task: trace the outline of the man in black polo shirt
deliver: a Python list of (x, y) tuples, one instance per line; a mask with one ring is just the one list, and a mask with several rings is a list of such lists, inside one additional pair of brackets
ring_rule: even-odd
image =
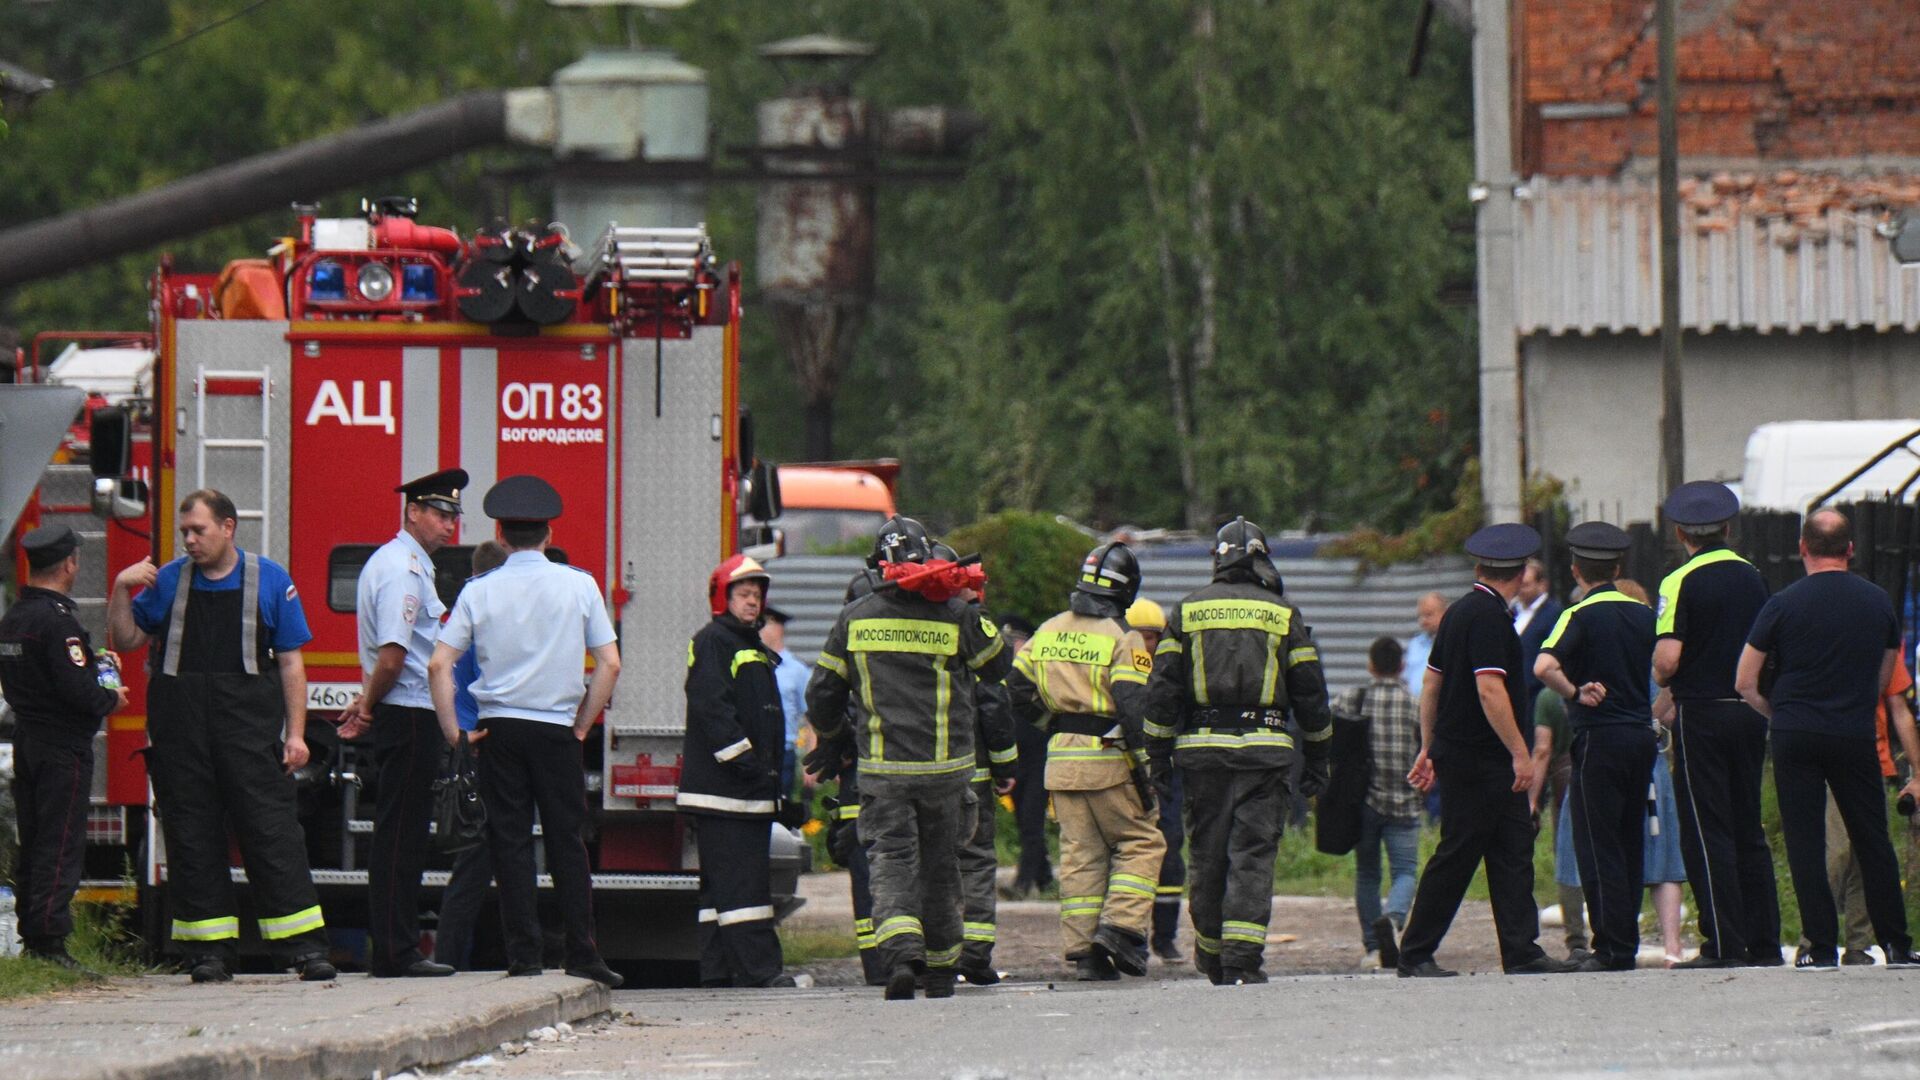
[[(1799, 550), (1808, 575), (1768, 601), (1753, 625), (1738, 665), (1735, 685), (1745, 702), (1770, 720), (1776, 786), (1789, 867), (1808, 943), (1795, 960), (1796, 969), (1837, 968), (1837, 914), (1825, 867), (1825, 804), (1829, 787), (1858, 861), (1869, 917), (1891, 967), (1920, 964), (1908, 932), (1897, 861), (1888, 835), (1885, 799), (1875, 742), (1875, 707), (1899, 658), (1900, 626), (1891, 601), (1880, 587), (1847, 571), (1853, 552), (1850, 522), (1836, 510), (1820, 510), (1805, 518)], [(1778, 671), (1770, 691), (1760, 691), (1760, 674), (1770, 655), (1778, 658)]]
[[(1397, 967), (1400, 977), (1448, 977), (1458, 973), (1437, 967), (1433, 958), (1479, 865), (1484, 859), (1503, 967), (1508, 974), (1539, 974), (1571, 971), (1571, 965), (1548, 957), (1537, 944), (1538, 914), (1533, 897), (1533, 832), (1527, 797), (1533, 766), (1529, 742), (1532, 728), (1518, 725), (1523, 697), (1522, 652), (1509, 610), (1526, 559), (1539, 549), (1540, 537), (1530, 526), (1502, 523), (1477, 531), (1464, 546), (1477, 561), (1475, 586), (1445, 613), (1430, 659), (1420, 706), (1422, 746), (1407, 779), (1424, 793), (1438, 780), (1443, 789), (1440, 844), (1424, 869), (1398, 952)], [(1383, 963), (1393, 942), (1382, 939)]]
[(1620, 528), (1601, 522), (1586, 522), (1567, 533), (1576, 583), (1586, 591), (1582, 599), (1564, 612), (1543, 643), (1534, 671), (1545, 688), (1565, 698), (1572, 734), (1570, 804), (1574, 846), (1592, 926), (1592, 955), (1581, 961), (1576, 971), (1632, 971), (1638, 950), (1648, 781), (1657, 751), (1647, 686), (1655, 640), (1653, 611), (1613, 586), (1631, 539)]
[(1761, 787), (1767, 747), (1766, 721), (1739, 699), (1732, 682), (1748, 630), (1768, 596), (1760, 572), (1727, 547), (1728, 523), (1739, 512), (1738, 500), (1724, 484), (1699, 480), (1674, 489), (1663, 509), (1690, 557), (1661, 583), (1657, 610), (1654, 676), (1674, 703), (1674, 784), (1685, 866), (1695, 897), (1702, 942), (1698, 956), (1679, 967), (1713, 967), (1780, 964), (1780, 919), (1772, 857), (1761, 819)]

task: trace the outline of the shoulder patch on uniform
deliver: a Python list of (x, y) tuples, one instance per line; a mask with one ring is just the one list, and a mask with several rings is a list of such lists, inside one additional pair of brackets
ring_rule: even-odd
[(1153, 666), (1153, 655), (1147, 651), (1135, 649), (1131, 651), (1132, 665), (1138, 671), (1151, 673)]
[(988, 638), (994, 638), (998, 636), (999, 631), (992, 621), (984, 616), (979, 617), (982, 631)]
[(418, 597), (411, 595), (406, 595), (403, 601), (403, 621), (409, 623), (414, 622), (418, 611), (420, 602)]
[(1658, 602), (1656, 606), (1656, 616), (1664, 616), (1667, 610), (1669, 603), (1669, 597), (1663, 593), (1658, 598)]
[(285, 592), (285, 600), (290, 601), (296, 600), (298, 595), (296, 587), (290, 582), (287, 586)]
[(87, 659), (85, 650), (79, 637), (70, 637), (65, 640), (69, 657), (75, 666), (85, 666)]

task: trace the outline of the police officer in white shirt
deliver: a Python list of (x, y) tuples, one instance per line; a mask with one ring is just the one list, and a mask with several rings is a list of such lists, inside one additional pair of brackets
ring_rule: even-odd
[(419, 949), (418, 893), (427, 858), (433, 780), (440, 774), (444, 748), (426, 674), (445, 607), (438, 596), (432, 556), (456, 537), (468, 473), (456, 467), (413, 480), (394, 489), (405, 496), (402, 531), (372, 555), (359, 576), (356, 601), (359, 652), (364, 678), (363, 692), (343, 717), (342, 736), (353, 737), (373, 726), (376, 812), (369, 867), (370, 973), (376, 977), (427, 977), (452, 975), (455, 968), (429, 960)]
[[(586, 808), (582, 744), (611, 697), (620, 667), (618, 646), (599, 586), (587, 572), (546, 560), (551, 521), (562, 514), (561, 498), (551, 485), (535, 476), (519, 475), (502, 480), (487, 493), (483, 506), (510, 555), (504, 565), (467, 582), (440, 634), (429, 668), (433, 702), (446, 743), (455, 745), (459, 737), (453, 669), (461, 654), (473, 648), (481, 674), (471, 687), (487, 744), (479, 762), (479, 785), (488, 815), (489, 845), (498, 884), (510, 975), (537, 975), (543, 970), (542, 939), (537, 911), (532, 831), (536, 806), (565, 931), (565, 972), (616, 988), (624, 981), (602, 960), (593, 936), (590, 871), (582, 831)], [(583, 695), (582, 656), (590, 651), (596, 663)]]

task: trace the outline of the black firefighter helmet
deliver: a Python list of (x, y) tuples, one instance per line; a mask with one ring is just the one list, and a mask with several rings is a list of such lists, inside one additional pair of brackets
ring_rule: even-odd
[(1132, 603), (1138, 592), (1140, 576), (1138, 561), (1126, 544), (1117, 541), (1101, 545), (1091, 550), (1085, 558), (1075, 583), (1075, 590), (1089, 595), (1113, 600), (1122, 611)]
[(876, 533), (874, 548), (868, 563), (874, 566), (884, 563), (924, 563), (930, 558), (931, 542), (927, 530), (915, 519), (896, 515), (881, 525)]
[(1272, 563), (1267, 539), (1261, 528), (1238, 515), (1218, 531), (1213, 549), (1213, 567), (1216, 578), (1224, 573), (1243, 569), (1250, 572), (1260, 585), (1275, 592), (1281, 591), (1281, 580), (1277, 569)]

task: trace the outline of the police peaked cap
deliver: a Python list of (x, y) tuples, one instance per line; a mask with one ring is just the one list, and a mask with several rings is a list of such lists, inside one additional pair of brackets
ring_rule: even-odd
[(1599, 561), (1619, 560), (1631, 545), (1631, 538), (1625, 531), (1609, 523), (1594, 521), (1582, 523), (1572, 528), (1565, 538), (1574, 556)]
[(461, 514), (461, 492), (469, 484), (469, 473), (458, 467), (444, 470), (406, 482), (393, 489), (399, 493), (403, 493), (409, 502), (418, 502), (455, 515)]
[(1486, 526), (1471, 535), (1464, 544), (1466, 552), (1484, 566), (1491, 568), (1509, 568), (1523, 565), (1541, 549), (1541, 539), (1537, 531), (1528, 525), (1517, 523), (1501, 523)]
[(80, 540), (77, 533), (68, 525), (48, 525), (36, 528), (26, 534), (20, 541), (20, 548), (27, 557), (29, 567), (35, 571), (43, 570), (58, 564), (78, 549)]
[(523, 523), (547, 523), (562, 514), (561, 496), (553, 486), (541, 478), (530, 475), (516, 475), (504, 479), (494, 485), (485, 496), (482, 506), (486, 516), (497, 521)]
[(1738, 514), (1740, 506), (1737, 496), (1724, 484), (1713, 481), (1695, 481), (1683, 484), (1670, 493), (1664, 505), (1664, 511), (1669, 521), (1680, 526), (1714, 526), (1730, 520)]

